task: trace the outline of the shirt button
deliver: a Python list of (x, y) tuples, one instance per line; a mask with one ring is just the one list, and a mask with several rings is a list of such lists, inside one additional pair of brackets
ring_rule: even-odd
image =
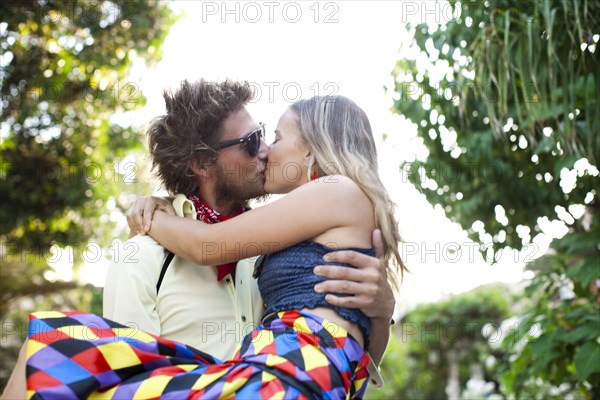
[(242, 322), (246, 322), (246, 318), (243, 314), (241, 317)]

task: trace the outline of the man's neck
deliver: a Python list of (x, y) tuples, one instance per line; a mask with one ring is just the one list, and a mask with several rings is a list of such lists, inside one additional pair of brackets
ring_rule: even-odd
[(224, 216), (229, 216), (240, 210), (240, 208), (244, 207), (244, 202), (221, 198), (219, 199), (214, 195), (210, 194), (206, 194), (200, 193), (199, 197), (206, 203), (215, 211)]

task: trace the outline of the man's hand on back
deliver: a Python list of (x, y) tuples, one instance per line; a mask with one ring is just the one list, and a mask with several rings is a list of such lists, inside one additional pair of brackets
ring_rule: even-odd
[[(395, 306), (395, 299), (393, 291), (388, 281), (386, 266), (382, 259), (384, 251), (380, 231), (376, 229), (373, 233), (372, 244), (376, 251), (376, 257), (368, 256), (359, 252), (346, 250), (333, 252), (326, 255), (326, 261), (330, 261), (350, 264), (357, 268), (350, 268), (342, 266), (322, 265), (315, 267), (315, 274), (331, 279), (315, 285), (315, 291), (323, 293), (328, 293), (325, 298), (329, 303), (337, 306), (349, 308), (358, 308), (366, 315), (371, 318), (372, 323), (368, 351), (375, 364), (379, 365), (383, 358), (390, 334), (390, 324)], [(341, 297), (332, 293), (350, 295)]]
[[(382, 259), (383, 253), (383, 245), (380, 231), (376, 229), (373, 233), (373, 245), (376, 251), (376, 258), (355, 251), (347, 250), (331, 252), (326, 255), (326, 261), (344, 263), (352, 265), (357, 268), (349, 268), (342, 266), (322, 265), (315, 267), (315, 273), (330, 279), (315, 285), (315, 291), (323, 293), (328, 293), (325, 300), (334, 305), (349, 308), (358, 308), (366, 315), (372, 319), (384, 319), (389, 323), (393, 315), (395, 304), (394, 293), (388, 281), (386, 267)], [(333, 293), (351, 295), (342, 297), (332, 294)]]

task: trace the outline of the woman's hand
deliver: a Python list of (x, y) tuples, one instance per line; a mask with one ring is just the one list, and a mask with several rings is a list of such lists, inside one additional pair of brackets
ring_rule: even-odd
[(175, 211), (171, 203), (171, 199), (147, 196), (138, 198), (132, 206), (126, 211), (127, 222), (130, 229), (129, 238), (130, 238), (138, 234), (144, 235), (148, 233), (151, 227), (152, 219), (153, 215), (156, 210), (160, 210), (172, 215), (176, 215)]

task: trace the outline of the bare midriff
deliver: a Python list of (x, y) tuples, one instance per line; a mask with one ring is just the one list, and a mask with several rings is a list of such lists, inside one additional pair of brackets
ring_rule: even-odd
[(329, 308), (325, 307), (318, 307), (311, 309), (305, 308), (300, 311), (302, 311), (316, 315), (330, 322), (332, 322), (344, 329), (364, 348), (364, 340), (362, 332), (358, 325), (347, 320), (342, 317), (335, 311)]

